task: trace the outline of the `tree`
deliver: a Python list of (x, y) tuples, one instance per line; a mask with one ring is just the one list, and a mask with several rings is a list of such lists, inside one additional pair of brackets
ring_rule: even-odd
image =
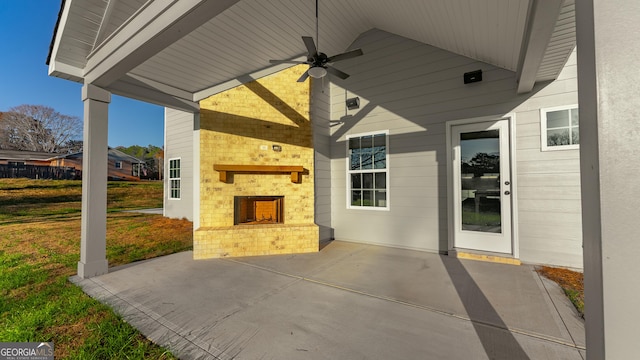
[[(0, 120), (0, 148), (7, 149), (46, 152), (53, 153), (68, 152), (72, 150), (77, 150), (77, 140), (82, 134), (82, 121), (78, 117), (62, 114), (49, 107), (41, 105), (22, 105), (11, 108), (8, 112), (2, 113)], [(75, 148), (70, 150), (70, 146)]]
[(465, 173), (473, 173), (475, 177), (484, 175), (486, 173), (500, 173), (499, 165), (500, 166), (499, 160), (500, 160), (499, 154), (491, 154), (480, 152), (475, 154), (473, 158), (467, 161), (462, 161), (462, 171)]
[(64, 145), (65, 151), (62, 152), (75, 153), (82, 152), (83, 150), (83, 141), (81, 140), (68, 140)]

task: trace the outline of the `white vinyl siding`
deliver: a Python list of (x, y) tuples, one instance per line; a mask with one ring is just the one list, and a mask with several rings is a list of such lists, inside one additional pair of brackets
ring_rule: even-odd
[[(516, 225), (520, 259), (527, 262), (582, 267), (580, 207), (579, 151), (541, 151), (540, 109), (578, 103), (575, 52), (556, 81), (536, 85), (531, 93), (517, 95), (516, 73), (379, 30), (370, 30), (354, 41), (352, 47), (366, 49), (360, 63), (340, 62), (340, 69), (351, 75), (346, 81), (332, 81), (330, 88), (331, 106), (330, 120), (331, 128), (332, 187), (331, 194), (332, 211), (331, 218), (335, 239), (446, 253), (448, 249), (446, 121), (515, 114), (514, 147), (512, 176), (516, 181)], [(388, 211), (358, 211), (348, 207), (347, 139), (354, 135), (380, 132), (388, 129), (389, 178), (386, 184), (394, 202)], [(483, 73), (483, 81), (471, 84), (463, 84), (463, 73), (480, 69)], [(361, 105), (357, 110), (346, 110), (345, 98), (360, 97)], [(377, 66), (358, 66), (374, 60)]]
[(582, 267), (582, 245), (579, 148), (577, 144), (573, 149), (564, 148), (567, 151), (543, 151), (541, 141), (543, 136), (541, 120), (541, 109), (566, 109), (568, 104), (576, 104), (578, 100), (577, 87), (577, 64), (575, 50), (563, 70), (555, 81), (545, 86), (541, 86), (527, 101), (518, 106), (516, 131), (519, 235), (521, 260), (532, 263), (542, 263), (560, 265), (578, 268)]
[[(164, 216), (171, 218), (185, 218), (190, 220), (194, 220), (194, 211), (193, 207), (194, 201), (194, 141), (194, 129), (197, 116), (192, 113), (166, 108), (165, 111), (165, 165), (164, 175), (166, 179), (165, 187), (164, 206)], [(171, 185), (169, 179), (170, 175), (168, 159), (180, 159), (180, 199), (170, 199), (170, 189)]]
[(313, 127), (314, 161), (314, 182), (315, 212), (314, 210), (315, 222), (319, 228), (319, 235), (320, 241), (330, 241), (333, 237), (333, 230), (331, 226), (331, 197), (332, 189), (331, 166), (331, 159), (330, 152), (331, 144), (329, 114), (330, 103), (329, 90), (327, 82), (318, 81), (312, 82), (313, 90), (313, 100), (311, 103), (311, 123)]

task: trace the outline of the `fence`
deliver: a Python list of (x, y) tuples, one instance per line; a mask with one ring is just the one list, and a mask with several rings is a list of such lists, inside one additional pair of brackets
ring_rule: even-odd
[(81, 171), (71, 167), (46, 166), (38, 165), (8, 164), (0, 164), (0, 178), (20, 178), (64, 180), (81, 179)]

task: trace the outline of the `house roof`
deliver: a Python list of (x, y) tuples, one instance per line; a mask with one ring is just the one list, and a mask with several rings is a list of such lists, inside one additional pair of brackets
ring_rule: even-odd
[(138, 158), (131, 155), (125, 153), (119, 150), (113, 148), (109, 148), (108, 152), (108, 156), (118, 161), (127, 161), (133, 163), (144, 163), (144, 161)]
[(40, 152), (27, 151), (19, 150), (0, 150), (0, 159), (8, 160), (13, 161), (48, 161), (54, 158), (59, 154), (52, 153)]
[[(113, 148), (109, 147), (108, 152), (108, 157), (113, 160), (118, 161), (126, 161), (132, 163), (144, 163), (144, 161), (139, 159), (138, 158)], [(68, 154), (62, 154), (54, 157), (51, 159), (65, 159), (82, 158), (83, 152), (78, 152), (74, 153)]]
[[(300, 36), (316, 36), (315, 2), (311, 0), (220, 0), (144, 1), (65, 0), (62, 4), (48, 59), (50, 75), (79, 82), (92, 83), (117, 94), (180, 109), (197, 110), (197, 101), (245, 82), (280, 70), (290, 65), (270, 66), (269, 59), (304, 59), (305, 49)], [(325, 54), (334, 55), (351, 48), (360, 35), (372, 29), (379, 29), (516, 72), (519, 92), (529, 92), (536, 82), (554, 79), (559, 73), (575, 45), (574, 0), (431, 0), (349, 0), (319, 0), (318, 48)], [(356, 58), (347, 61), (355, 63), (364, 59)]]

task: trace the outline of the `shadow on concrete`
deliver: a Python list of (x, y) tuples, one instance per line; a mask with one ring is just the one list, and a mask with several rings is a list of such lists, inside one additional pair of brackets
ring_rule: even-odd
[(489, 359), (502, 360), (528, 360), (530, 359), (495, 309), (459, 259), (450, 257), (441, 257), (444, 265), (463, 305), (473, 325), (475, 331)]

